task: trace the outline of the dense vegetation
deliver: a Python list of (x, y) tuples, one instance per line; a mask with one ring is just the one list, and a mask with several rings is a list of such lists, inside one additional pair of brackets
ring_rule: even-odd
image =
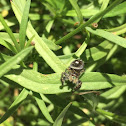
[[(126, 69), (126, 41), (125, 37), (126, 33), (126, 4), (125, 0), (31, 0), (1, 0), (0, 3), (0, 60), (0, 125), (5, 126), (62, 126), (60, 125), (67, 126), (104, 126), (125, 126), (126, 122), (126, 111), (125, 107), (126, 101), (125, 94), (126, 96), (126, 75), (125, 77)], [(73, 93), (71, 91), (74, 85), (73, 83), (66, 81), (65, 85), (61, 87), (61, 75), (74, 59), (82, 59), (85, 64), (85, 73), (79, 78), (82, 82), (81, 88)]]

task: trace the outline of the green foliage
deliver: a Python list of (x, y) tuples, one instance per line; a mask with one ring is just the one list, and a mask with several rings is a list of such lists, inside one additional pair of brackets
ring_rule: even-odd
[[(126, 10), (126, 2), (123, 0), (99, 0), (95, 1), (91, 0), (82, 1), (74, 0), (38, 0), (34, 1), (28, 0), (13, 0), (9, 2), (6, 0), (1, 0), (0, 7), (0, 50), (1, 48), (0, 57), (0, 123), (4, 126), (10, 126), (14, 125), (19, 126), (23, 126), (27, 125), (32, 126), (51, 126), (49, 125), (58, 126), (76, 126), (80, 125), (84, 126), (87, 125), (91, 126), (98, 125), (103, 125), (122, 126), (126, 124), (126, 112), (125, 107), (126, 101), (125, 97), (126, 81), (126, 60), (125, 55), (126, 42), (125, 38), (126, 32), (125, 16)], [(79, 58), (85, 62), (85, 73), (80, 78), (82, 85), (80, 89), (75, 92), (71, 92), (74, 84), (67, 82), (63, 87), (61, 84), (61, 75), (73, 60)]]
[(60, 114), (57, 118), (54, 124), (52, 125), (55, 126), (61, 126), (62, 124), (62, 123), (64, 116), (66, 113), (71, 104), (72, 103), (69, 103)]

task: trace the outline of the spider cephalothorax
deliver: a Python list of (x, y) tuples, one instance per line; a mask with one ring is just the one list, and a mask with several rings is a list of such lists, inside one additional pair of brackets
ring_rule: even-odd
[(79, 79), (80, 75), (84, 72), (84, 62), (82, 60), (78, 59), (77, 59), (73, 61), (70, 65), (65, 71), (65, 72), (62, 73), (61, 78), (61, 80), (63, 86), (65, 81), (69, 81), (75, 84), (74, 88), (73, 89), (74, 91), (80, 88), (82, 83)]

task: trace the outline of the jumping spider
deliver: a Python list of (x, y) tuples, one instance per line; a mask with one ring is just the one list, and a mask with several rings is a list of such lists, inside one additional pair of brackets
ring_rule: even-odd
[(63, 86), (65, 81), (69, 81), (73, 83), (74, 85), (75, 83), (74, 89), (73, 87), (73, 91), (75, 91), (79, 89), (81, 87), (82, 83), (79, 79), (80, 75), (84, 72), (84, 62), (82, 60), (78, 59), (77, 59), (73, 61), (70, 65), (65, 71), (65, 72), (62, 73), (61, 78), (61, 80)]

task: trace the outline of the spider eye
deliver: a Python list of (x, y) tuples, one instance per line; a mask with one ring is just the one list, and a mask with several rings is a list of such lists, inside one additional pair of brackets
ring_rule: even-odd
[(74, 60), (70, 65), (71, 68), (79, 70), (83, 69), (84, 65), (84, 62), (81, 60)]
[(75, 62), (76, 65), (79, 65), (80, 63), (77, 59)]

